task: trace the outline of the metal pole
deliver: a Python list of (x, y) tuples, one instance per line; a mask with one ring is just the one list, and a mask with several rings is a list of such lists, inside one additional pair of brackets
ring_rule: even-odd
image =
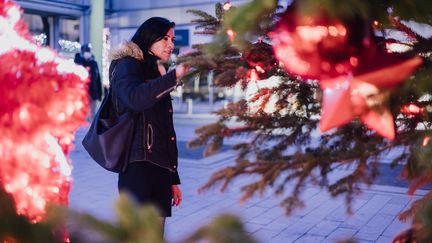
[(188, 106), (187, 107), (187, 115), (192, 115), (193, 113), (193, 102), (191, 98), (188, 98), (187, 101)]
[(208, 74), (207, 79), (209, 94), (209, 106), (211, 111), (213, 111), (214, 99), (214, 92), (213, 79), (214, 73), (215, 72), (211, 71)]
[(90, 25), (90, 42), (92, 46), (92, 51), (100, 69), (102, 66), (103, 38), (104, 18), (104, 5), (105, 1), (101, 0), (91, 0), (91, 4)]

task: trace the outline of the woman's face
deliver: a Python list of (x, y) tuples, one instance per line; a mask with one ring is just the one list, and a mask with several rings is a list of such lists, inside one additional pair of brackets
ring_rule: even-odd
[(168, 61), (174, 48), (174, 41), (175, 37), (174, 32), (174, 28), (170, 28), (169, 30), (164, 37), (160, 40), (152, 44), (149, 50), (152, 53), (163, 61)]

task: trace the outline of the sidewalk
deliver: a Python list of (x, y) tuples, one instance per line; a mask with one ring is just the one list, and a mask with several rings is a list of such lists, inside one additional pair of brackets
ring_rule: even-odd
[(201, 116), (206, 116), (210, 115), (210, 113), (217, 111), (222, 108), (223, 108), (226, 101), (217, 101), (213, 102), (213, 105), (210, 105), (208, 101), (190, 100), (192, 101), (182, 101), (177, 97), (175, 97), (172, 102), (173, 106), (173, 109), (176, 114), (181, 114), (185, 115), (190, 114)]
[[(403, 223), (397, 220), (397, 215), (424, 192), (420, 191), (418, 195), (410, 197), (405, 194), (406, 189), (402, 188), (385, 186), (376, 186), (365, 190), (363, 194), (354, 200), (353, 215), (347, 216), (344, 198), (331, 199), (329, 194), (313, 186), (305, 188), (302, 197), (306, 203), (306, 207), (297, 211), (290, 217), (285, 217), (283, 209), (278, 206), (282, 198), (277, 198), (268, 192), (261, 197), (255, 197), (243, 204), (239, 203), (241, 185), (253, 178), (244, 178), (236, 180), (224, 194), (220, 193), (217, 188), (197, 195), (197, 189), (206, 182), (213, 172), (232, 163), (235, 155), (232, 151), (228, 151), (203, 159), (179, 158), (179, 171), (182, 182), (181, 186), (184, 198), (181, 207), (173, 209), (173, 217), (167, 220), (166, 237), (169, 242), (173, 242), (183, 239), (192, 232), (209, 221), (220, 213), (232, 213), (239, 216), (244, 223), (248, 232), (261, 242), (334, 242), (335, 240), (353, 237), (360, 242), (391, 242), (394, 235), (409, 226), (409, 222)], [(76, 147), (71, 156), (74, 168), (73, 173), (74, 182), (70, 196), (70, 206), (75, 209), (82, 210), (104, 219), (111, 220), (115, 219), (112, 207), (117, 197), (117, 175), (103, 170), (96, 163), (92, 162), (80, 144), (86, 129), (82, 129), (77, 132), (75, 141)], [(193, 137), (194, 126), (189, 118), (183, 118), (176, 116), (176, 127), (179, 141), (186, 141)], [(338, 173), (346, 173), (342, 167)]]

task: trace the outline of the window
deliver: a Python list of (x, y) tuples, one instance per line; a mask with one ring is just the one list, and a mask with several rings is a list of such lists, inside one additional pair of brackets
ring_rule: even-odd
[(24, 21), (27, 25), (31, 34), (33, 35), (33, 40), (37, 43), (43, 46), (49, 46), (51, 41), (51, 30), (53, 21), (53, 17), (43, 16), (35, 14), (24, 13), (23, 15), (23, 19)]
[(74, 19), (62, 17), (59, 17), (59, 36), (58, 40), (59, 48), (59, 53), (65, 56), (71, 57), (76, 53), (80, 51), (80, 19)]

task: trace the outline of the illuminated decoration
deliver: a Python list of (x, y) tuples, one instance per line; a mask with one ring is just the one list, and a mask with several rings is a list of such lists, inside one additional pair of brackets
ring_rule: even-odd
[(267, 79), (275, 74), (278, 68), (279, 63), (273, 52), (272, 46), (260, 40), (256, 43), (253, 44), (251, 48), (242, 55), (242, 59), (248, 64), (250, 69), (249, 76), (254, 80), (258, 80)]
[(111, 47), (110, 38), (109, 40), (110, 33), (109, 28), (104, 28), (103, 31), (103, 43), (102, 62), (102, 82), (104, 87), (109, 87), (109, 67), (110, 63), (109, 58), (109, 54)]
[(88, 110), (87, 88), (88, 78), (88, 72), (83, 67), (75, 65), (72, 60), (59, 59), (56, 52), (48, 48), (43, 48), (34, 43), (24, 22), (20, 20), (21, 10), (18, 5), (8, 0), (0, 0), (0, 60), (2, 64), (0, 70), (0, 131), (0, 155), (2, 162), (0, 169), (0, 185), (13, 196), (17, 212), (26, 216), (34, 222), (42, 221), (47, 203), (67, 204), (71, 181), (71, 165), (67, 155), (73, 147), (74, 133), (84, 123)]
[(299, 76), (304, 79), (318, 79), (323, 90), (322, 114), (320, 124), (320, 130), (324, 132), (330, 129), (335, 128), (350, 122), (353, 118), (358, 117), (365, 125), (385, 138), (394, 139), (395, 133), (393, 117), (386, 105), (389, 94), (389, 89), (394, 87), (409, 76), (423, 62), (420, 57), (412, 58), (381, 51), (373, 39), (372, 27), (359, 17), (343, 21), (335, 18), (331, 18), (323, 10), (313, 15), (301, 15), (296, 8), (296, 3), (293, 3), (283, 15), (273, 32), (269, 34), (273, 41), (273, 47), (277, 58), (283, 63), (284, 67), (290, 74)]
[(358, 117), (365, 125), (374, 130), (382, 136), (391, 139), (395, 139), (395, 133), (393, 117), (386, 105), (389, 89), (396, 86), (410, 75), (416, 68), (422, 64), (422, 59), (418, 57), (408, 58), (397, 57), (386, 53), (381, 54), (373, 57), (374, 62), (370, 62), (370, 64), (363, 67), (359, 67), (354, 74), (321, 81), (320, 84), (323, 91), (322, 116), (320, 123), (320, 130), (324, 132), (330, 129), (338, 127), (351, 121), (354, 117)]
[(416, 105), (417, 104), (410, 104), (402, 107), (401, 110), (402, 113), (407, 115), (414, 116), (418, 115), (424, 112), (425, 109)]
[(250, 71), (249, 69), (248, 75), (249, 79), (254, 82), (258, 80), (258, 75), (256, 70), (255, 69), (251, 69)]
[(255, 81), (252, 76), (247, 85), (245, 92), (245, 99), (247, 100), (248, 112), (252, 115), (257, 113), (261, 111), (267, 114), (272, 114), (277, 111), (276, 104), (279, 99), (278, 95), (270, 92), (270, 89), (277, 87), (281, 82), (280, 78), (275, 76), (268, 79), (257, 82)]
[(401, 53), (406, 52), (412, 49), (412, 45), (404, 43), (396, 43), (386, 42), (386, 48), (390, 53), (394, 52), (395, 53)]
[(428, 136), (424, 137), (422, 144), (423, 147), (427, 146), (430, 140), (430, 138), (431, 137)]
[(66, 52), (73, 53), (80, 52), (81, 44), (75, 41), (63, 40), (64, 39), (58, 41), (58, 42), (60, 46), (61, 50)]
[(321, 12), (314, 15), (301, 15), (297, 12), (296, 3), (293, 3), (282, 16), (281, 20), (277, 23), (275, 29), (268, 35), (272, 40), (273, 46), (276, 56), (283, 64), (287, 72), (293, 75), (297, 75), (304, 79), (317, 79), (319, 80), (333, 78), (350, 73), (359, 63), (360, 56), (366, 54), (371, 42), (370, 28), (366, 28), (367, 24), (362, 19), (354, 19), (344, 22), (335, 18), (328, 17), (326, 13)]
[(34, 34), (32, 38), (35, 43), (41, 46), (42, 46), (46, 45), (47, 39), (47, 35), (45, 33), (41, 33), (36, 35), (35, 36)]
[(232, 29), (228, 29), (226, 32), (228, 36), (231, 41), (234, 41), (236, 33), (235, 35), (235, 33)]
[(223, 8), (226, 12), (227, 11), (232, 7), (232, 4), (229, 2), (231, 1), (228, 1), (224, 3)]

